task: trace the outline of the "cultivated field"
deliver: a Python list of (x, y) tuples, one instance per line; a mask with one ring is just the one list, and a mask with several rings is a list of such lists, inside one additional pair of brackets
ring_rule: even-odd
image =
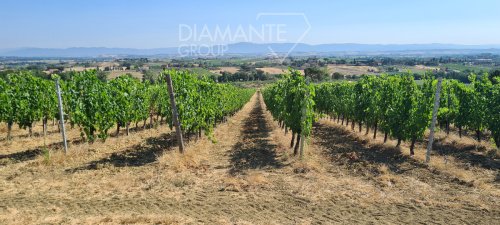
[(117, 71), (111, 71), (108, 77), (108, 79), (113, 79), (119, 76), (121, 76), (125, 74), (130, 74), (134, 77), (141, 80), (143, 76), (143, 74), (134, 70), (125, 70), (121, 71), (115, 70)]
[[(401, 224), (414, 223), (479, 224), (497, 224), (500, 218), (500, 163), (497, 156), (486, 156), (490, 146), (480, 145), (468, 138), (459, 139), (452, 134), (445, 139), (442, 133), (438, 135), (435, 152), (430, 165), (423, 164), (423, 146), (419, 146), (413, 159), (407, 155), (408, 146), (404, 144), (397, 149), (393, 140), (383, 145), (381, 138), (376, 140), (327, 119), (321, 119), (316, 123), (303, 161), (293, 158), (290, 147), (291, 133), (285, 134), (267, 111), (258, 92), (245, 107), (225, 123), (217, 126), (211, 139), (191, 137), (185, 155), (176, 152), (171, 130), (164, 125), (149, 129), (136, 129), (128, 136), (111, 137), (104, 143), (87, 144), (82, 142), (77, 128), (69, 129), (70, 151), (66, 157), (61, 153), (60, 136), (55, 126), (51, 126), (46, 141), (49, 151), (43, 150), (44, 141), (42, 137), (27, 138), (27, 131), (14, 129), (12, 142), (0, 140), (0, 224), (7, 224), (227, 224), (299, 224), (368, 223)], [(42, 132), (38, 123), (34, 130), (36, 136)], [(5, 135), (5, 124), (0, 131)]]
[(339, 65), (331, 65), (331, 64), (327, 66), (329, 72), (331, 73), (338, 72), (345, 75), (355, 75), (370, 74), (374, 74), (378, 72), (380, 70), (376, 67), (368, 66), (359, 66)]
[[(288, 70), (288, 69), (272, 67), (264, 67), (262, 68), (256, 68), (263, 71), (266, 73), (273, 74), (283, 74), (287, 72)], [(302, 74), (304, 74), (304, 71), (302, 70), (297, 70)]]
[(237, 67), (220, 67), (219, 69), (215, 70), (210, 70), (212, 73), (219, 74), (223, 72), (236, 73), (241, 68)]
[[(378, 71), (380, 70), (376, 67), (366, 66), (360, 66), (338, 65), (333, 65), (331, 64), (327, 66), (328, 71), (330, 74), (336, 72), (347, 75), (351, 75), (372, 74), (380, 72)], [(256, 68), (270, 74), (282, 74), (287, 71), (287, 69), (275, 67), (265, 67), (261, 68)], [(237, 67), (222, 67), (218, 70), (212, 70), (210, 71), (218, 74), (223, 71), (234, 73), (238, 72), (239, 68)], [(300, 71), (303, 75), (304, 71), (302, 70), (297, 70)], [(376, 71), (374, 72), (368, 72), (370, 71)]]

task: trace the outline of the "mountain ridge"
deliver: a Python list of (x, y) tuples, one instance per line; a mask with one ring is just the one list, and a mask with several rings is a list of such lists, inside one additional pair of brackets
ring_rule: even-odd
[[(341, 54), (339, 53), (352, 54), (397, 53), (421, 51), (424, 55), (427, 52), (435, 52), (441, 50), (447, 50), (458, 54), (462, 51), (469, 52), (500, 53), (500, 45), (471, 45), (449, 44), (436, 43), (426, 44), (368, 44), (348, 43), (326, 44), (284, 43), (257, 43), (241, 42), (227, 45), (227, 50), (224, 54), (250, 54), (255, 55), (311, 53), (334, 54)], [(92, 57), (119, 56), (156, 56), (160, 55), (171, 56), (179, 56), (184, 49), (177, 47), (155, 48), (144, 49), (136, 48), (119, 48), (97, 47), (81, 47), (59, 48), (46, 48), (27, 47), (23, 48), (0, 49), (0, 56), (7, 57)], [(214, 48), (221, 45), (213, 45)]]

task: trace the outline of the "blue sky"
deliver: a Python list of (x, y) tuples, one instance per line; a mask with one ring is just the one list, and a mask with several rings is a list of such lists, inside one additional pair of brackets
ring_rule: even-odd
[[(146, 0), (140, 1), (108, 0), (3, 0), (0, 3), (0, 48), (35, 47), (63, 48), (70, 47), (120, 47), (143, 48), (171, 47), (185, 44), (180, 39), (179, 25), (184, 24), (192, 30), (195, 25), (200, 29), (205, 26), (212, 35), (216, 27), (227, 28), (234, 35), (238, 26), (242, 26), (247, 34), (249, 26), (261, 28), (263, 24), (282, 24), (285, 35), (284, 42), (295, 42), (306, 31), (307, 25), (301, 16), (274, 16), (256, 19), (258, 13), (304, 13), (310, 24), (310, 30), (300, 42), (313, 44), (330, 43), (357, 43), (400, 44), (423, 43), (484, 44), (500, 44), (500, 0), (422, 0), (416, 1), (394, 0), (349, 0), (325, 1), (315, 0), (306, 1), (290, 0), (214, 1), (191, 0), (175, 1), (166, 1)], [(186, 41), (208, 44), (214, 43), (209, 39), (197, 40), (192, 38)], [(232, 39), (220, 39), (216, 42), (241, 41)], [(270, 38), (268, 42), (275, 41)]]

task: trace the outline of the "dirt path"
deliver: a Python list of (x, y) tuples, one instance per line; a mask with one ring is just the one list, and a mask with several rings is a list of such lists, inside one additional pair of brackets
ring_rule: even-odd
[(232, 166), (229, 172), (231, 175), (246, 174), (247, 170), (256, 169), (264, 170), (274, 169), (282, 167), (282, 163), (277, 158), (276, 149), (276, 145), (271, 138), (272, 129), (265, 116), (260, 96), (253, 104), (253, 108), (250, 112), (247, 118), (245, 118), (240, 131), (241, 134), (240, 139), (232, 148), (230, 155), (230, 161)]
[[(317, 224), (350, 223), (410, 223), (495, 224), (499, 221), (498, 198), (459, 184), (441, 175), (436, 175), (414, 164), (394, 163), (402, 172), (393, 172), (392, 167), (385, 173), (378, 169), (379, 163), (366, 154), (371, 150), (332, 127), (324, 125), (315, 127), (315, 134), (306, 150), (306, 160), (300, 163), (290, 155), (289, 143), (291, 134), (285, 135), (265, 109), (261, 95), (257, 93), (245, 107), (225, 123), (218, 126), (210, 137), (187, 143), (187, 154), (179, 156), (168, 143), (171, 139), (169, 132), (153, 133), (138, 144), (114, 146), (114, 142), (100, 146), (109, 150), (94, 149), (92, 154), (46, 164), (42, 157), (0, 167), (0, 224), (233, 224)], [(362, 160), (352, 162), (344, 161), (354, 157)], [(376, 170), (381, 174), (375, 176), (372, 170)], [(348, 152), (352, 147), (357, 155)], [(381, 157), (393, 157), (390, 153)]]

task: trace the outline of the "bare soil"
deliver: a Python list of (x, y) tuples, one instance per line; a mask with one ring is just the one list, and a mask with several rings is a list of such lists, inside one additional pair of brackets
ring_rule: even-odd
[[(187, 144), (187, 154), (177, 154), (171, 130), (162, 125), (155, 128), (133, 130), (130, 136), (122, 135), (108, 139), (105, 143), (83, 144), (76, 128), (70, 130), (71, 149), (68, 155), (61, 154), (60, 135), (54, 127), (46, 139), (49, 151), (44, 151), (42, 137), (28, 138), (23, 130), (15, 130), (13, 142), (0, 141), (0, 224), (336, 224), (415, 224), (419, 223), (458, 224), (499, 224), (500, 218), (499, 169), (497, 160), (483, 158), (476, 164), (470, 154), (482, 155), (470, 149), (460, 154), (449, 154), (447, 165), (442, 165), (443, 152), (436, 151), (432, 165), (422, 163), (422, 145), (416, 157), (407, 156), (407, 145), (395, 149), (392, 141), (384, 144), (378, 139), (374, 140), (337, 123), (322, 119), (316, 123), (303, 160), (294, 157), (290, 148), (291, 133), (280, 129), (266, 109), (261, 96), (258, 92), (245, 107), (225, 123), (219, 125), (208, 138), (191, 137)], [(440, 142), (450, 148), (469, 146)]]

